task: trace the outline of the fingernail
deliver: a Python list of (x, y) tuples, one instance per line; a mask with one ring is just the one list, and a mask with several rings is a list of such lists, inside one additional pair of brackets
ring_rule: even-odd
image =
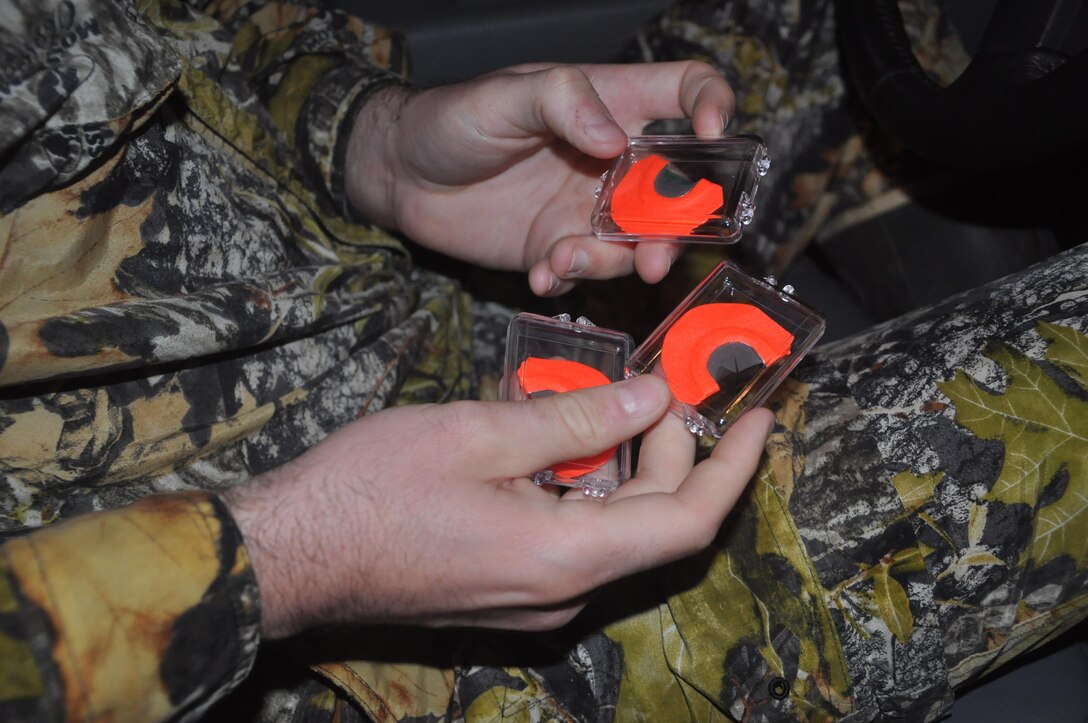
[(663, 401), (663, 394), (660, 386), (637, 377), (617, 385), (619, 398), (624, 411), (629, 417), (640, 417), (659, 410)]
[(554, 274), (550, 274), (550, 283), (548, 288), (545, 293), (550, 293), (556, 290), (560, 283), (559, 277)]
[(593, 121), (586, 126), (586, 133), (594, 142), (605, 144), (614, 142), (621, 133), (614, 122), (604, 118), (600, 118)]
[(766, 414), (764, 424), (765, 429), (764, 436), (769, 436), (773, 431), (776, 425), (777, 421), (775, 416), (772, 412), (772, 414)]
[(728, 126), (729, 118), (728, 114), (724, 112), (720, 112), (720, 116), (722, 133), (724, 133)]
[(572, 255), (570, 264), (568, 270), (568, 274), (579, 274), (587, 268), (589, 264), (589, 258), (587, 252), (580, 250), (576, 250)]
[(680, 249), (675, 249), (667, 250), (665, 257), (666, 257), (666, 273), (670, 270), (676, 262), (678, 258), (680, 253)]

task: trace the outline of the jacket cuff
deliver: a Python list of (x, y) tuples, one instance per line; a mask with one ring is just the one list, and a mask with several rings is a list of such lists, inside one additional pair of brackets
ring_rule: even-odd
[(206, 492), (148, 498), (125, 508), (81, 517), (10, 541), (0, 550), (23, 618), (41, 622), (26, 629), (43, 681), (40, 689), (61, 696), (68, 719), (152, 720), (197, 715), (240, 683), (252, 667), (259, 641), (260, 604), (255, 576), (240, 533), (223, 503)]
[(312, 88), (299, 116), (296, 132), (296, 145), (302, 153), (304, 166), (315, 186), (325, 189), (331, 202), (332, 210), (349, 219), (361, 220), (346, 198), (345, 183), (345, 169), (347, 149), (355, 119), (361, 107), (380, 89), (394, 85), (406, 85), (405, 81), (395, 73), (381, 68), (354, 64), (346, 64), (328, 71)]

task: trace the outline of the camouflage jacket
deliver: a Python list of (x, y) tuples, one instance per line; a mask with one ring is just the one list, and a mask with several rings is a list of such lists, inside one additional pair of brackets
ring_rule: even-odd
[[(282, 463), (350, 419), (394, 404), (478, 395), (491, 374), (507, 311), (470, 302), (449, 280), (414, 268), (398, 243), (345, 208), (341, 186), (344, 132), (354, 109), (402, 63), (394, 38), (340, 15), (292, 6), (242, 2), (110, 4), (104, 0), (24, 2), (3, 9), (0, 161), (0, 526), (11, 539), (0, 549), (0, 718), (343, 720), (702, 721), (937, 719), (950, 706), (953, 690), (1083, 619), (1088, 611), (1088, 439), (1088, 245), (1020, 274), (817, 350), (774, 399), (778, 422), (757, 477), (707, 553), (602, 590), (580, 620), (554, 635), (523, 635), (371, 629), (310, 635), (287, 649), (258, 644), (259, 596), (239, 533), (212, 492)], [(780, 171), (762, 196), (771, 224), (755, 234), (754, 253), (779, 266), (818, 231), (901, 201), (843, 118), (845, 95), (833, 58), (830, 2), (693, 3), (664, 18), (644, 49), (659, 58), (669, 46), (736, 72), (744, 129), (780, 128), (771, 148)]]
[[(108, 0), (16, 0), (0, 5), (0, 531), (12, 538), (0, 552), (0, 718), (147, 720), (196, 714), (247, 675), (257, 647), (259, 602), (245, 550), (224, 508), (208, 493), (283, 463), (346, 421), (392, 404), (462, 397), (471, 392), (469, 304), (454, 283), (414, 269), (399, 241), (352, 215), (343, 198), (343, 155), (355, 111), (377, 88), (400, 82), (405, 63), (397, 37), (339, 13), (295, 5), (247, 2), (112, 2)], [(127, 504), (161, 491), (180, 493), (58, 527), (54, 522)]]

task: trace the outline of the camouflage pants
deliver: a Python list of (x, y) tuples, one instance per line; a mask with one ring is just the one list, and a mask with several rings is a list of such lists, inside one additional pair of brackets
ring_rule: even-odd
[[(472, 720), (870, 720), (883, 715), (930, 721), (947, 710), (954, 689), (1072, 626), (1088, 613), (1088, 512), (1088, 246), (1082, 246), (1022, 273), (816, 351), (774, 399), (778, 422), (756, 479), (708, 553), (604, 590), (573, 628), (551, 636), (391, 635), (387, 650), (370, 637), (371, 655), (397, 665), (350, 664), (325, 666), (380, 721), (432, 716)], [(406, 702), (395, 692), (406, 687), (427, 692)]]
[[(936, 719), (949, 709), (954, 689), (1074, 626), (1087, 613), (1088, 513), (1088, 246), (1081, 246), (1018, 274), (817, 349), (772, 400), (779, 421), (759, 473), (709, 552), (604, 590), (572, 628), (549, 636), (391, 636), (388, 647), (370, 640), (374, 657), (397, 665), (348, 664), (324, 667), (378, 720), (418, 719), (631, 721)], [(781, 271), (808, 246), (905, 202), (903, 187), (918, 187), (930, 169), (912, 167), (902, 149), (860, 135), (838, 65), (831, 2), (684, 2), (646, 31), (629, 60), (704, 59), (722, 69), (739, 95), (732, 131), (762, 133), (772, 150), (775, 170), (760, 191), (758, 221), (731, 255), (760, 270)], [(908, 29), (935, 77), (954, 78), (966, 59), (958, 40), (929, 2), (904, 3)], [(692, 286), (717, 258), (697, 249), (675, 270), (669, 283)], [(599, 298), (593, 316), (607, 318), (610, 299)], [(398, 690), (426, 690), (405, 703)]]

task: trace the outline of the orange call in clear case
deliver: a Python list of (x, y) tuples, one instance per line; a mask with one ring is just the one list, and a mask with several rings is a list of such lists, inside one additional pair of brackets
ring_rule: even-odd
[[(568, 315), (552, 318), (523, 312), (514, 317), (508, 329), (504, 379), (500, 395), (502, 399), (516, 401), (611, 383), (625, 379), (625, 364), (634, 346), (632, 338), (627, 334), (594, 326), (582, 317), (573, 322)], [(630, 441), (587, 457), (560, 462), (533, 475), (536, 484), (552, 484), (581, 489), (587, 496), (604, 497), (629, 478), (631, 462)]]
[(754, 218), (756, 193), (760, 179), (767, 173), (770, 163), (767, 151), (761, 139), (755, 136), (734, 136), (713, 140), (700, 139), (693, 136), (641, 136), (631, 138), (626, 149), (603, 177), (591, 223), (594, 233), (603, 240), (732, 243), (739, 239), (743, 229)]
[(694, 433), (719, 437), (741, 413), (764, 402), (822, 335), (825, 327), (822, 316), (793, 297), (788, 289), (777, 289), (770, 282), (749, 276), (729, 262), (722, 262), (666, 319), (630, 357), (626, 374), (656, 373), (665, 378), (673, 395), (672, 407)]

